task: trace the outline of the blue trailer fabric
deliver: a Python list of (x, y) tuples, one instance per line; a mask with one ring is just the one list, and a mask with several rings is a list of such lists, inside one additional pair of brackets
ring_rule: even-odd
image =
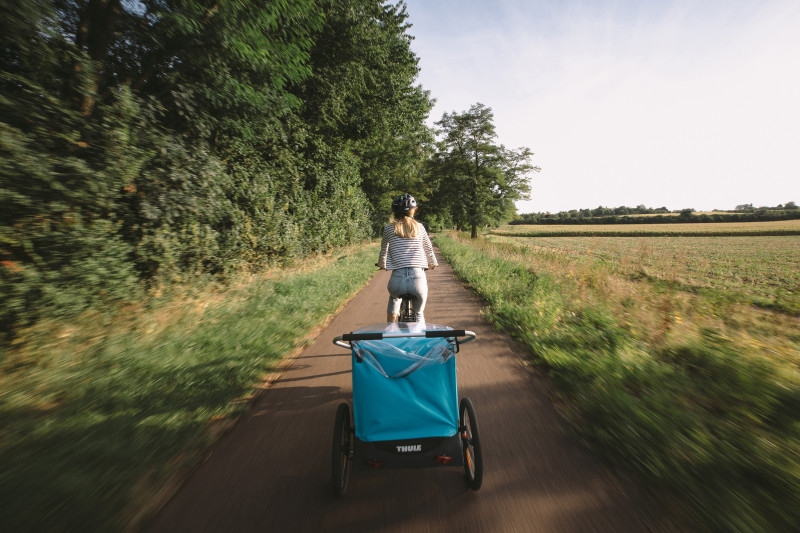
[[(450, 437), (458, 432), (458, 405), (455, 358), (455, 345), (444, 338), (423, 338), (394, 338), (371, 341), (355, 341), (351, 343), (353, 347), (353, 383), (354, 417), (356, 436), (361, 440), (367, 442), (433, 437)], [(452, 329), (442, 326), (428, 324), (426, 329)], [(365, 332), (368, 328), (363, 328), (358, 332)]]

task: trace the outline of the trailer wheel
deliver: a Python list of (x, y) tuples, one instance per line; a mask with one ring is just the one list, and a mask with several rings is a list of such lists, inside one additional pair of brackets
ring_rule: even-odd
[(470, 399), (466, 397), (461, 400), (459, 412), (459, 424), (462, 442), (465, 473), (468, 486), (473, 490), (479, 490), (482, 484), (483, 472), (483, 463), (481, 446), (478, 426), (473, 405)]
[(353, 441), (354, 435), (353, 428), (350, 423), (350, 411), (347, 403), (341, 403), (338, 408), (336, 415), (333, 438), (332, 455), (332, 477), (334, 494), (339, 497), (343, 497), (347, 489), (350, 475), (353, 457)]

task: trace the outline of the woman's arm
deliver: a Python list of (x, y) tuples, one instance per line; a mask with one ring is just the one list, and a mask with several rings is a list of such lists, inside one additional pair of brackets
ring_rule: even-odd
[(387, 235), (386, 227), (384, 227), (382, 238), (380, 254), (379, 253), (378, 267), (384, 271), (387, 267), (387, 259), (390, 235)]
[(424, 252), (427, 257), (428, 263), (428, 269), (434, 269), (438, 264), (433, 249), (432, 244), (425, 228), (420, 223), (420, 235), (422, 239), (422, 243)]

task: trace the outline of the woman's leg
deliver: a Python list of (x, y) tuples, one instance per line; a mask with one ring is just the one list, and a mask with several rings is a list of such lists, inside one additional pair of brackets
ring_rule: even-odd
[(418, 322), (425, 322), (423, 312), (426, 305), (428, 290), (425, 272), (421, 269), (414, 269), (413, 288), (411, 292), (417, 295), (417, 298), (412, 301), (412, 307), (416, 313)]
[(401, 302), (399, 296), (404, 293), (404, 285), (401, 269), (397, 269), (392, 271), (387, 287), (389, 294), (389, 298), (387, 308), (387, 322), (397, 322), (399, 319), (399, 314)]

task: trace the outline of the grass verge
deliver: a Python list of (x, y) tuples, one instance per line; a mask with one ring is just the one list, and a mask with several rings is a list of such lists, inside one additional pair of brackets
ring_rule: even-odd
[[(600, 265), (589, 265), (583, 272), (562, 271), (554, 255), (552, 264), (531, 266), (532, 251), (440, 234), (435, 241), (458, 275), (487, 301), (486, 318), (528, 346), (556, 384), (572, 427), (609, 461), (637, 473), (656, 490), (666, 490), (673, 495), (673, 512), (689, 515), (689, 519), (717, 531), (791, 531), (800, 521), (800, 400), (800, 361), (795, 318), (737, 314), (734, 308), (719, 309), (716, 302), (651, 286), (645, 282), (621, 284)], [(783, 340), (768, 339), (783, 334)]]
[(126, 527), (123, 510), (137, 503), (142, 485), (153, 491), (176, 473), (190, 467), (213, 440), (210, 424), (234, 418), (245, 409), (246, 401), (283, 356), (299, 347), (310, 334), (374, 275), (375, 246), (346, 249), (288, 269), (253, 276), (221, 292), (208, 293), (154, 309), (133, 311), (112, 321), (102, 317), (85, 317), (74, 325), (54, 327), (49, 334), (38, 333), (27, 345), (6, 353), (0, 363), (0, 509), (0, 531), (117, 531)]

